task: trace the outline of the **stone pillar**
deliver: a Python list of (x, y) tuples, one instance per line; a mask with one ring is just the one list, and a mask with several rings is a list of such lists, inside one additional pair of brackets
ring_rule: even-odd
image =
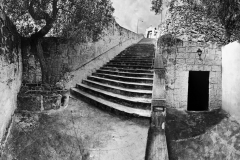
[(151, 123), (148, 135), (147, 147), (146, 152), (145, 160), (167, 160), (169, 159), (166, 139), (165, 132), (165, 125), (166, 107), (165, 103), (166, 99), (165, 86), (165, 69), (163, 63), (162, 55), (158, 52), (155, 54), (154, 71), (153, 87), (152, 102), (152, 108)]

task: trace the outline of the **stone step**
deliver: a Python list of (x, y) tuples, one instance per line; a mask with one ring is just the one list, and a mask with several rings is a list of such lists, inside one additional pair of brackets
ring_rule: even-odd
[(155, 59), (151, 57), (147, 57), (141, 56), (143, 57), (139, 56), (135, 57), (131, 56), (118, 56), (120, 57), (115, 57), (114, 60), (118, 59), (122, 59), (135, 60), (150, 60)]
[(116, 56), (152, 56), (153, 57), (154, 56), (154, 52), (150, 52), (138, 51), (128, 51), (126, 52), (122, 52)]
[(70, 92), (94, 104), (99, 107), (108, 108), (111, 112), (112, 110), (134, 115), (146, 117), (151, 117), (151, 102), (152, 98), (153, 76), (154, 52), (154, 45), (144, 44), (137, 44), (130, 47), (121, 52), (120, 54), (103, 66), (81, 83), (77, 84), (75, 88), (71, 88)]
[(138, 43), (130, 47), (132, 48), (142, 46), (147, 47), (151, 47), (149, 46), (154, 47), (154, 44), (146, 44), (142, 43)]
[(115, 57), (122, 58), (120, 57), (134, 58), (154, 58), (154, 55), (144, 55), (130, 54), (121, 54)]
[(99, 68), (101, 69), (115, 71), (129, 72), (138, 73), (153, 73), (153, 72), (152, 68), (151, 70), (143, 69), (135, 69), (121, 68), (105, 67), (107, 66)]
[(125, 50), (129, 51), (142, 50), (144, 50), (148, 52), (154, 52), (154, 48), (151, 47), (153, 46), (136, 46), (134, 47), (128, 48)]
[(116, 103), (126, 106), (134, 108), (145, 109), (149, 109), (151, 105), (151, 98), (137, 97), (124, 96), (124, 95), (117, 94), (110, 92), (99, 89), (83, 84), (79, 84), (75, 87), (77, 87), (77, 89), (83, 90), (83, 91), (100, 98)]
[(153, 47), (155, 46), (152, 44), (138, 44), (140, 43), (136, 44), (133, 46), (127, 48), (129, 49), (134, 48), (145, 47), (143, 48), (149, 47), (147, 48), (155, 49)]
[(147, 59), (142, 60), (138, 60), (134, 59), (135, 60), (123, 59), (114, 59), (109, 61), (110, 62), (130, 62), (135, 63), (142, 62), (153, 63), (153, 62), (152, 58), (151, 60), (145, 60)]
[(132, 53), (130, 52), (135, 52), (148, 53), (154, 53), (154, 49), (146, 48), (142, 47), (144, 48), (142, 48), (138, 47), (140, 48), (135, 48), (127, 49), (126, 52), (130, 53), (128, 52)]
[(154, 52), (154, 48), (153, 47), (155, 46), (150, 45), (146, 45), (140, 44), (142, 45), (138, 44), (137, 45), (129, 47), (128, 49), (127, 47), (127, 50), (131, 50), (132, 48), (132, 50), (139, 49), (144, 49), (153, 50)]
[(103, 78), (94, 76), (90, 76), (86, 79), (98, 82), (107, 84), (120, 87), (132, 89), (137, 89), (148, 90), (152, 90), (152, 84), (142, 83), (126, 82), (114, 80), (106, 78)]
[(133, 51), (148, 52), (154, 52), (154, 49), (153, 49), (149, 47), (149, 48), (142, 47), (138, 47), (136, 48), (128, 48), (126, 51), (130, 52)]
[(152, 59), (155, 57), (153, 56), (148, 56), (140, 55), (142, 56), (138, 55), (133, 56), (135, 55), (119, 55), (114, 58), (125, 58), (138, 59)]
[(131, 62), (119, 61), (111, 61), (106, 64), (114, 64), (129, 65), (146, 65), (151, 66), (154, 64), (151, 62), (140, 62), (142, 61), (137, 62), (133, 62), (129, 61)]
[(134, 108), (129, 107), (115, 103), (111, 102), (101, 98), (94, 96), (76, 88), (71, 88), (70, 93), (71, 91), (71, 95), (83, 98), (87, 101), (93, 104), (98, 107), (105, 107), (103, 108), (107, 110), (111, 110), (113, 109), (117, 111), (119, 111), (125, 114), (127, 113), (128, 114), (136, 116), (147, 117), (151, 117), (151, 113), (150, 109), (146, 110)]
[(118, 87), (111, 85), (106, 84), (93, 81), (89, 80), (83, 80), (83, 84), (85, 84), (89, 86), (103, 90), (117, 94), (119, 94), (132, 97), (140, 97), (151, 98), (152, 96), (152, 90), (145, 90), (135, 89), (131, 89), (120, 87)]
[(135, 51), (140, 52), (145, 53), (143, 52), (149, 53), (153, 53), (154, 51), (154, 49), (147, 48), (141, 47), (137, 48), (132, 48), (125, 50), (128, 52), (137, 52)]
[(108, 74), (98, 73), (94, 73), (91, 75), (98, 77), (106, 78), (120, 81), (128, 82), (132, 82), (145, 83), (153, 83), (153, 78), (137, 77), (131, 77), (116, 75)]
[(134, 77), (144, 77), (153, 78), (153, 73), (141, 73), (127, 72), (114, 71), (108, 70), (104, 70), (100, 69), (95, 72), (97, 73), (112, 74), (115, 75), (127, 76)]
[(151, 63), (131, 63), (125, 62), (127, 63), (123, 62), (117, 62), (119, 63), (114, 62), (110, 62), (105, 65), (114, 65), (125, 66), (123, 67), (127, 66), (131, 66), (129, 67), (136, 66), (140, 66), (152, 68), (153, 64)]
[(140, 58), (114, 58), (113, 60), (127, 61), (153, 61), (154, 59)]
[(116, 64), (117, 65), (113, 64), (107, 64), (103, 66), (108, 67), (120, 68), (135, 69), (152, 69), (152, 67), (150, 66), (134, 65), (127, 65), (129, 66), (124, 65), (120, 65)]

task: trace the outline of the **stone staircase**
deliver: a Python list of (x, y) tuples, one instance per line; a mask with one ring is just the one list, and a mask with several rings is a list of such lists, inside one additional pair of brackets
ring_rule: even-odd
[(92, 103), (95, 106), (99, 107), (119, 113), (125, 113), (143, 117), (151, 117), (151, 102), (152, 96), (153, 74), (154, 44), (139, 43), (129, 47), (123, 51), (113, 59), (90, 76), (81, 83), (77, 84), (75, 88), (71, 88), (70, 92), (73, 96), (78, 97)]

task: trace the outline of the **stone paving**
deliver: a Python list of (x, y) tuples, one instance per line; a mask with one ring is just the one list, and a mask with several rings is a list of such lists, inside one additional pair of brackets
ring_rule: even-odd
[(145, 119), (139, 119), (113, 115), (109, 114), (79, 100), (70, 99), (69, 106), (65, 110), (59, 111), (53, 111), (48, 114), (36, 114), (28, 112), (23, 112), (15, 114), (13, 127), (7, 144), (4, 150), (2, 157), (3, 160), (50, 160), (71, 160), (119, 160), (131, 160), (144, 159), (148, 128), (149, 124), (149, 120)]
[(167, 121), (166, 132), (168, 146), (169, 156), (169, 160), (236, 160), (240, 159), (240, 125), (237, 119), (228, 115), (228, 114), (221, 110), (214, 110), (210, 112), (192, 112), (178, 111), (174, 109), (168, 109), (166, 120)]

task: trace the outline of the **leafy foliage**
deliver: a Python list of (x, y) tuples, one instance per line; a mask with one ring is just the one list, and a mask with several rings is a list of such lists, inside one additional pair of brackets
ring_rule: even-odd
[[(228, 40), (229, 41), (232, 35), (239, 37), (239, 33), (238, 29), (240, 26), (240, 1), (238, 0), (179, 0), (177, 1), (183, 2), (184, 5), (188, 5), (190, 8), (199, 12), (200, 11), (203, 13), (205, 18), (209, 18), (215, 21), (217, 21), (222, 25), (224, 26), (226, 36)], [(161, 8), (163, 4), (163, 0), (153, 0), (152, 3), (152, 9), (156, 14), (160, 14)], [(174, 8), (174, 3), (178, 0), (170, 0), (170, 10)]]
[(183, 41), (182, 40), (175, 37), (171, 34), (164, 34), (166, 35), (162, 35), (158, 40), (158, 45), (161, 46), (170, 46), (168, 47), (174, 46), (178, 44), (181, 44)]
[[(63, 35), (67, 37), (76, 37), (76, 33), (78, 35), (83, 35), (81, 36), (83, 39), (80, 41), (84, 41), (84, 38), (85, 38), (90, 37), (93, 41), (97, 41), (99, 39), (99, 35), (101, 35), (104, 28), (106, 28), (113, 19), (112, 15), (114, 10), (109, 0), (103, 0), (99, 1), (93, 0), (84, 0), (87, 2), (83, 3), (80, 3), (76, 4), (76, 8), (74, 12), (72, 17), (69, 18), (70, 22), (66, 24), (62, 31), (63, 31)], [(72, 27), (72, 25), (74, 26), (76, 27)]]
[(154, 11), (156, 13), (154, 14), (158, 14), (162, 11), (161, 10), (163, 4), (163, 0), (152, 0), (151, 2), (152, 4), (151, 11)]
[(207, 41), (217, 42), (220, 44), (225, 43), (225, 31), (224, 26), (222, 26), (218, 19), (214, 19), (206, 17), (206, 13), (204, 9), (203, 10), (201, 6), (199, 6), (179, 5), (181, 6), (176, 6), (172, 7), (171, 12), (170, 22), (167, 26), (167, 32), (169, 32), (180, 38), (195, 41), (202, 41), (209, 42)]
[[(206, 0), (202, 0), (200, 1), (200, 5), (206, 12), (206, 16), (213, 19), (218, 19), (223, 26), (224, 26), (226, 35), (230, 41), (230, 39), (231, 35), (236, 34), (237, 31), (240, 26), (240, 4), (239, 0), (210, 0), (212, 1)], [(190, 3), (190, 0), (182, 0), (185, 1), (191, 5), (197, 5), (197, 3)]]
[(15, 24), (20, 34), (25, 37), (29, 37), (34, 34), (38, 32), (40, 37), (47, 36), (65, 36), (69, 38), (69, 36), (75, 36), (80, 33), (83, 38), (89, 37), (94, 40), (98, 39), (103, 30), (107, 25), (113, 19), (112, 16), (114, 9), (111, 4), (110, 0), (50, 0), (22, 0), (18, 1), (14, 0), (5, 0), (5, 9), (7, 13)]
[(7, 14), (16, 25), (19, 33), (24, 37), (22, 43), (23, 44), (30, 44), (32, 50), (37, 56), (40, 62), (43, 83), (49, 83), (49, 76), (48, 65), (43, 54), (42, 43), (42, 37), (47, 36), (53, 36), (62, 37), (70, 39), (75, 39), (79, 42), (83, 42), (88, 40), (92, 40), (94, 41), (98, 40), (106, 26), (113, 20), (112, 16), (114, 9), (110, 0), (16, 0), (4, 0), (5, 10)]

